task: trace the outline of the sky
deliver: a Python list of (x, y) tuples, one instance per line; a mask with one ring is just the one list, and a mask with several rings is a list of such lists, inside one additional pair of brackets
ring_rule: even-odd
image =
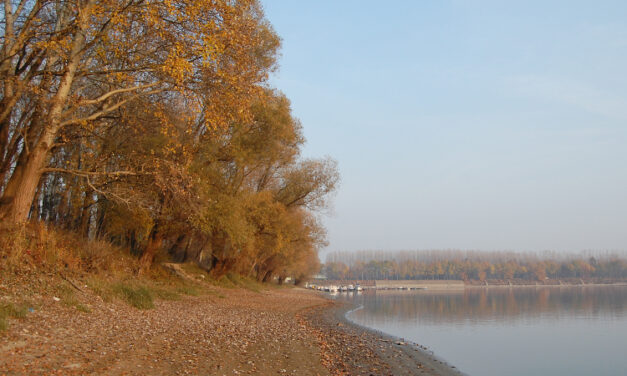
[(329, 246), (322, 252), (371, 249), (392, 250), (437, 249), (539, 251), (625, 250), (627, 246), (627, 21), (627, 2), (623, 1), (409, 1), (261, 0), (267, 17), (283, 40), (279, 68), (270, 81), (292, 101), (293, 114), (302, 122), (307, 140), (303, 153), (304, 158), (330, 156), (338, 161), (342, 181), (333, 201), (333, 210), (321, 219), (328, 230)]

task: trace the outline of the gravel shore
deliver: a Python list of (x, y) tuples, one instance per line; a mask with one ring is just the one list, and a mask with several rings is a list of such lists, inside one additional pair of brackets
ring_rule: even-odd
[(454, 369), (440, 362), (414, 345), (350, 324), (344, 317), (349, 305), (329, 301), (318, 293), (298, 288), (270, 289), (258, 292), (241, 289), (212, 289), (210, 293), (196, 297), (186, 297), (176, 301), (157, 301), (153, 310), (138, 310), (120, 302), (104, 302), (93, 294), (85, 293), (80, 298), (88, 313), (61, 304), (52, 297), (42, 297), (37, 308), (23, 319), (12, 319), (8, 330), (0, 333), (0, 375), (47, 374), (162, 375), (233, 375), (243, 374), (280, 375), (459, 375)]
[(329, 301), (324, 305), (313, 307), (306, 314), (307, 320), (317, 330), (318, 336), (323, 338), (325, 343), (323, 354), (330, 354), (333, 374), (346, 375), (427, 375), (458, 376), (462, 375), (456, 368), (447, 364), (433, 355), (417, 344), (385, 334), (381, 332), (357, 325), (349, 321), (346, 317), (346, 313), (355, 307), (347, 303), (338, 301)]

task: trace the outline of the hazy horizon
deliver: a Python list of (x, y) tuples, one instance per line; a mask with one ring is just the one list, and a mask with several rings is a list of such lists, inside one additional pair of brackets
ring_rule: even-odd
[(460, 249), (530, 251), (624, 250), (627, 243), (627, 167), (627, 23), (627, 3), (615, 1), (595, 2), (544, 2), (504, 3), (493, 1), (398, 2), (382, 7), (380, 1), (290, 2), (264, 0), (265, 14), (283, 40), (280, 68), (271, 83), (291, 98), (294, 115), (302, 121), (308, 142), (303, 156), (331, 156), (337, 160), (343, 180), (334, 201), (334, 215), (324, 218), (330, 244), (326, 251), (370, 249)]
[(361, 249), (348, 251), (338, 250), (331, 251), (327, 250), (321, 257), (321, 261), (325, 263), (341, 261), (350, 264), (357, 260), (374, 260), (379, 261), (388, 260), (395, 260), (399, 261), (417, 258), (424, 261), (428, 259), (449, 260), (457, 259), (461, 256), (471, 259), (499, 259), (506, 260), (515, 259), (519, 257), (529, 257), (544, 260), (556, 260), (587, 259), (591, 257), (599, 259), (611, 259), (615, 257), (623, 259), (627, 258), (627, 250), (615, 249), (617, 250), (583, 250), (574, 252), (546, 250), (536, 251), (519, 251), (503, 249), (499, 250), (445, 249)]

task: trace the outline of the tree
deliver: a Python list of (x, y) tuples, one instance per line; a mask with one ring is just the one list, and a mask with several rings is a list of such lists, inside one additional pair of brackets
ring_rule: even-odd
[[(139, 98), (150, 98), (155, 105), (164, 99), (178, 98), (194, 111), (190, 115), (196, 126), (190, 130), (202, 135), (204, 129), (222, 127), (235, 119), (246, 115), (245, 110), (254, 96), (256, 84), (262, 82), (273, 65), (278, 39), (265, 20), (256, 1), (200, 0), (186, 1), (94, 0), (48, 1), (9, 0), (4, 2), (0, 57), (0, 78), (2, 82), (0, 124), (0, 193), (0, 217), (19, 223), (27, 219), (43, 173), (65, 173), (87, 178), (95, 173), (47, 168), (52, 152), (72, 142), (71, 137), (84, 131), (95, 132), (101, 127), (120, 126), (110, 117), (123, 116), (124, 107)], [(127, 171), (100, 171), (99, 174), (118, 175)]]
[(263, 279), (293, 275), (302, 279), (317, 268), (317, 251), (325, 242), (325, 234), (315, 215), (324, 209), (339, 180), (334, 160), (300, 159), (299, 152), (304, 140), (300, 123), (292, 115), (288, 98), (267, 86), (267, 74), (274, 69), (280, 40), (266, 20), (257, 0), (160, 0), (147, 2), (142, 0), (6, 0), (2, 5), (0, 68), (0, 219), (13, 222), (39, 220), (92, 237), (102, 238), (128, 248), (140, 258), (140, 272), (147, 270), (159, 252), (178, 260), (195, 261), (218, 276), (233, 271)]

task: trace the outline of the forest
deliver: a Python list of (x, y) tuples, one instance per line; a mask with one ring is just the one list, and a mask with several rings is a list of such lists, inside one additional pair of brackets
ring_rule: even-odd
[(7, 0), (2, 3), (0, 34), (0, 218), (3, 228), (35, 224), (109, 243), (126, 250), (138, 260), (138, 274), (147, 271), (159, 256), (178, 262), (194, 262), (218, 276), (231, 272), (263, 281), (291, 276), (299, 280), (319, 270), (318, 248), (325, 243), (325, 231), (318, 220), (340, 178), (334, 159), (304, 159), (299, 154), (305, 141), (301, 124), (292, 114), (289, 99), (270, 85), (268, 79), (276, 69), (281, 41), (256, 0)]
[(532, 253), (441, 250), (429, 251), (377, 251), (333, 252), (327, 256), (327, 262), (323, 265), (322, 272), (327, 278), (340, 280), (413, 279), (442, 279), (484, 282), (488, 280), (513, 281), (515, 280), (543, 282), (548, 279), (557, 280), (575, 279), (588, 281), (593, 280), (600, 282), (622, 281), (627, 280), (627, 258), (622, 254), (608, 252), (602, 253), (573, 254), (553, 252)]

